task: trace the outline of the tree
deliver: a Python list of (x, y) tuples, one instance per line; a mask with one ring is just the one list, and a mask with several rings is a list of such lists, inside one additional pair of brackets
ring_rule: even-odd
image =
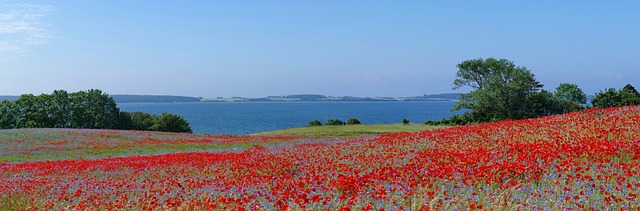
[[(140, 130), (134, 128), (131, 116), (129, 112), (123, 112), (121, 111), (118, 116), (118, 120), (117, 118), (115, 129), (128, 130)], [(148, 130), (148, 129), (149, 128), (145, 129)]]
[(55, 90), (50, 96), (50, 100), (51, 102), (47, 108), (47, 112), (51, 115), (52, 119), (52, 127), (57, 128), (66, 128), (71, 126), (71, 101), (70, 96), (68, 92), (63, 90)]
[(32, 94), (27, 94), (21, 95), (15, 102), (5, 101), (0, 102), (0, 129), (19, 128), (82, 128), (105, 129), (119, 129), (152, 130), (176, 132), (191, 132), (189, 125), (182, 117), (170, 114), (165, 114), (157, 116), (142, 112), (120, 112), (114, 100), (108, 94), (96, 89), (77, 92), (71, 94), (63, 90), (57, 90), (50, 94), (43, 94), (36, 96)]
[(17, 112), (15, 109), (15, 103), (7, 100), (5, 100), (0, 103), (0, 129), (7, 129), (16, 128), (16, 124)]
[(131, 124), (130, 129), (137, 130), (150, 130), (150, 129), (154, 124), (154, 118), (158, 118), (148, 113), (142, 112), (125, 112), (129, 117), (131, 121)]
[(624, 88), (623, 86), (623, 90), (625, 90), (631, 93), (632, 93), (637, 96), (640, 97), (640, 93), (630, 84), (627, 84), (627, 86), (626, 84)]
[(150, 128), (150, 130), (155, 131), (175, 132), (190, 133), (192, 132), (188, 122), (184, 118), (180, 116), (168, 113), (163, 113), (153, 119), (153, 124)]
[(623, 88), (624, 89), (619, 90), (618, 94), (618, 98), (621, 100), (618, 102), (618, 106), (635, 105), (636, 105), (640, 104), (640, 96), (637, 95), (631, 91)]
[(591, 99), (591, 102), (594, 107), (600, 108), (604, 108), (613, 107), (617, 106), (619, 101), (617, 93), (615, 89), (613, 88), (609, 88), (604, 91), (601, 91), (597, 93), (593, 99)]
[(575, 84), (565, 83), (561, 83), (556, 89), (554, 95), (557, 99), (562, 100), (566, 100), (577, 103), (578, 104), (586, 104), (587, 95)]
[(467, 60), (457, 65), (458, 69), (454, 83), (454, 89), (458, 89), (467, 86), (473, 89), (473, 91), (461, 95), (461, 99), (455, 104), (453, 110), (470, 109), (473, 120), (482, 122), (506, 119), (519, 119), (527, 116), (527, 108), (526, 99), (543, 87), (535, 78), (534, 74), (525, 67), (518, 67), (511, 61), (504, 59), (499, 59), (489, 58), (487, 59), (481, 59)]
[(527, 100), (527, 117), (537, 117), (558, 114), (559, 112), (559, 100), (556, 99), (552, 93), (545, 90), (532, 94)]
[(330, 118), (330, 120), (329, 118), (325, 124), (326, 125), (344, 125), (344, 122), (339, 119)]
[(50, 120), (46, 112), (46, 96), (36, 96), (32, 94), (23, 94), (15, 102), (16, 121), (15, 126), (17, 128), (38, 128), (49, 127)]
[(404, 118), (403, 117), (402, 122), (404, 125), (408, 125), (410, 122), (408, 119)]
[(640, 97), (632, 92), (634, 91), (626, 87), (618, 91), (613, 88), (609, 88), (604, 91), (597, 92), (595, 96), (591, 101), (594, 107), (601, 108), (615, 107), (619, 106), (632, 105), (636, 105), (640, 104)]
[(321, 122), (318, 120), (312, 120), (314, 121), (310, 121), (308, 124), (309, 127), (318, 126), (322, 126), (322, 122)]
[(109, 129), (117, 128), (117, 123), (119, 118), (120, 112), (114, 100), (108, 94), (104, 93), (100, 90), (94, 89), (90, 89), (92, 90), (76, 92), (71, 94), (71, 111), (73, 115), (71, 127), (80, 128)]
[(346, 121), (346, 125), (352, 125), (361, 124), (361, 123), (358, 119), (354, 118), (350, 118)]

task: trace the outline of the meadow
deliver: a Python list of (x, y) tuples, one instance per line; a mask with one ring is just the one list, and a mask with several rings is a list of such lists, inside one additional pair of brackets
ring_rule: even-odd
[(4, 210), (585, 210), (637, 210), (640, 203), (640, 106), (589, 110), (548, 117), (427, 130), (418, 132), (405, 132), (344, 138), (325, 136), (226, 136), (102, 130), (0, 130), (0, 207)]
[(350, 137), (370, 135), (386, 134), (400, 132), (417, 132), (421, 131), (448, 127), (446, 126), (436, 126), (420, 124), (357, 124), (353, 125), (328, 125), (308, 127), (301, 127), (257, 133), (252, 135), (263, 136), (289, 136), (296, 135), (313, 136)]

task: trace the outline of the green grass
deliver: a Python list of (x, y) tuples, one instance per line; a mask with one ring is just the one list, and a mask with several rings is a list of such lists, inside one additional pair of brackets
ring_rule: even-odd
[(406, 125), (402, 124), (379, 124), (367, 125), (364, 124), (360, 125), (325, 126), (303, 127), (286, 129), (252, 134), (258, 136), (290, 135), (328, 136), (349, 136), (370, 135), (391, 133), (400, 132), (414, 132), (448, 127), (446, 126), (435, 126), (420, 124), (410, 124)]

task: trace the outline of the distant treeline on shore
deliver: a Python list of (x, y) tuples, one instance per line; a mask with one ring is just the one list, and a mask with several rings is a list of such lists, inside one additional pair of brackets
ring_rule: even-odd
[[(183, 102), (295, 102), (318, 101), (454, 101), (459, 99), (460, 93), (445, 93), (441, 94), (426, 94), (422, 96), (404, 97), (365, 97), (343, 96), (329, 96), (313, 94), (284, 95), (282, 96), (271, 96), (260, 98), (230, 97), (204, 98), (198, 97), (163, 95), (109, 95), (114, 99), (116, 103), (160, 103)], [(4, 95), (0, 97), (0, 101), (6, 100), (11, 101), (17, 100), (20, 96), (8, 96)]]
[[(110, 97), (114, 99), (116, 103), (134, 103), (153, 102), (158, 103), (179, 102), (201, 102), (202, 98), (183, 96), (159, 95), (110, 95)], [(2, 95), (0, 98), (0, 102), (5, 100), (12, 101), (18, 100), (20, 96), (12, 96)]]
[(127, 103), (148, 102), (201, 102), (202, 98), (182, 96), (160, 95), (110, 95), (117, 103)]

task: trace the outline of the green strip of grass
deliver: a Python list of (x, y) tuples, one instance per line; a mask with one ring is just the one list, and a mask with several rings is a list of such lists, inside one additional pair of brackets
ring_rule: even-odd
[(448, 126), (435, 126), (419, 124), (379, 124), (367, 125), (361, 124), (363, 125), (353, 125), (331, 126), (324, 126), (304, 127), (294, 128), (272, 131), (257, 133), (252, 135), (261, 136), (292, 135), (326, 136), (355, 136), (366, 135), (383, 134), (399, 132), (415, 132), (447, 127)]

